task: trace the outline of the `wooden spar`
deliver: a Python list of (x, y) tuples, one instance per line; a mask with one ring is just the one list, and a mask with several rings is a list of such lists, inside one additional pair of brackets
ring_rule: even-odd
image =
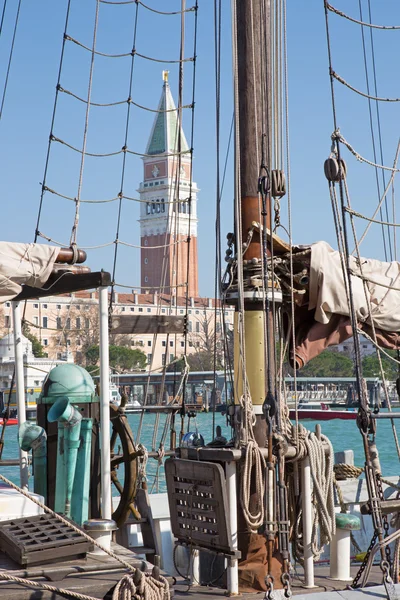
[[(263, 224), (266, 228), (271, 229), (271, 218), (268, 198), (266, 220), (262, 223), (260, 200), (258, 192), (258, 183), (262, 158), (270, 169), (270, 157), (271, 137), (268, 126), (271, 121), (268, 78), (270, 61), (267, 48), (270, 29), (270, 0), (235, 0), (236, 10), (237, 50), (238, 123), (240, 162), (240, 206), (242, 226), (242, 239), (237, 241), (237, 251), (240, 252), (242, 243), (246, 242), (249, 230), (254, 231), (243, 260), (262, 259), (261, 228), (254, 228), (254, 222)], [(274, 372), (273, 360), (274, 333), (265, 341), (265, 319), (268, 319), (269, 331), (274, 332), (272, 314), (264, 314), (262, 300), (247, 299), (244, 295), (244, 314), (246, 373), (256, 417), (254, 432), (258, 445), (264, 449), (267, 444), (267, 421), (261, 409), (268, 391), (266, 371)], [(273, 539), (267, 542), (264, 533), (249, 533), (240, 503), (238, 501), (238, 544), (242, 557), (244, 577), (238, 576), (241, 586), (264, 589), (265, 576), (272, 575), (275, 579), (275, 587), (281, 587), (280, 576), (282, 572), (281, 560), (273, 555), (275, 545)], [(239, 335), (235, 335), (235, 388), (241, 394), (244, 388), (240, 366), (241, 356)], [(251, 483), (250, 512), (256, 512), (257, 500), (255, 476)], [(266, 363), (267, 356), (271, 357), (269, 367)], [(267, 494), (274, 494), (274, 490), (268, 489)], [(262, 145), (266, 148), (262, 157)], [(267, 496), (266, 505), (271, 505)], [(269, 353), (265, 350), (269, 344)], [(270, 390), (275, 396), (275, 389)]]

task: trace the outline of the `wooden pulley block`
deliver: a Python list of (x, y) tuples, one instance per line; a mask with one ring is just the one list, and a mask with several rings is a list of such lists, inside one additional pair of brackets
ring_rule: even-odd
[(281, 170), (275, 170), (277, 169), (271, 171), (271, 196), (274, 198), (279, 198), (283, 197), (286, 193), (286, 180), (285, 173)]
[(340, 159), (340, 169), (339, 166), (339, 161), (335, 156), (331, 156), (325, 160), (324, 165), (324, 172), (327, 179), (331, 182), (338, 182), (342, 179), (345, 179), (347, 172), (346, 162), (342, 159)]

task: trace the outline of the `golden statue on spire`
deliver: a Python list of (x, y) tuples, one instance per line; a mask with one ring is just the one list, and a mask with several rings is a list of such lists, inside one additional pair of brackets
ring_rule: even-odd
[(167, 70), (163, 70), (162, 73), (162, 75), (164, 83), (168, 83), (168, 81), (169, 71)]

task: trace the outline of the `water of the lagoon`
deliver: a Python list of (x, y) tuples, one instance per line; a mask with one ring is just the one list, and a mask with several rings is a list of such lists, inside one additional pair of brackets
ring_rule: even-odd
[[(364, 466), (362, 442), (355, 420), (331, 420), (322, 423), (322, 431), (331, 441), (335, 452), (350, 449), (354, 451), (355, 465)], [(393, 438), (390, 420), (382, 420), (378, 422), (376, 439), (384, 476), (399, 476), (399, 463)], [(17, 426), (8, 426), (6, 430), (3, 458), (18, 458)], [(206, 443), (212, 440), (213, 418), (213, 413), (200, 413), (197, 417), (198, 432), (202, 434)], [(141, 442), (151, 451), (156, 415), (152, 414), (145, 414), (141, 438)], [(165, 481), (162, 466), (159, 470), (159, 477), (158, 486), (153, 486), (157, 463), (154, 459), (149, 459), (148, 470), (149, 489), (160, 492), (165, 491)], [(0, 467), (0, 472), (6, 477), (19, 484), (19, 467)], [(230, 439), (231, 429), (227, 426), (225, 417), (219, 413), (215, 413), (215, 424), (221, 426), (223, 435)], [(136, 434), (139, 418), (138, 414), (128, 416), (132, 431)], [(162, 413), (158, 430), (158, 441), (161, 437), (166, 415)], [(301, 421), (307, 429), (314, 430), (317, 421)], [(400, 419), (395, 421), (397, 434), (400, 438)], [(180, 418), (177, 414), (176, 421), (177, 433), (180, 429)], [(190, 430), (195, 431), (195, 425), (192, 420)], [(168, 434), (166, 440), (166, 447), (169, 439)], [(33, 489), (31, 477), (30, 488)]]

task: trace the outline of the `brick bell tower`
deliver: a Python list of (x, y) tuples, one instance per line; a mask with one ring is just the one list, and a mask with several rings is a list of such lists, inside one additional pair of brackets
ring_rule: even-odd
[[(178, 118), (178, 113), (168, 84), (168, 71), (164, 71), (162, 94), (143, 161), (144, 165), (144, 178), (138, 190), (142, 201), (140, 205), (141, 253), (141, 284), (142, 292), (152, 292), (160, 288), (163, 293), (181, 296), (186, 295), (187, 268), (189, 260), (188, 295), (192, 297), (198, 297), (197, 203), (198, 188), (194, 182), (190, 188), (191, 161), (188, 144)], [(191, 215), (188, 200), (191, 189)], [(181, 156), (179, 161), (179, 137), (180, 135)], [(190, 250), (187, 239), (190, 234)]]

